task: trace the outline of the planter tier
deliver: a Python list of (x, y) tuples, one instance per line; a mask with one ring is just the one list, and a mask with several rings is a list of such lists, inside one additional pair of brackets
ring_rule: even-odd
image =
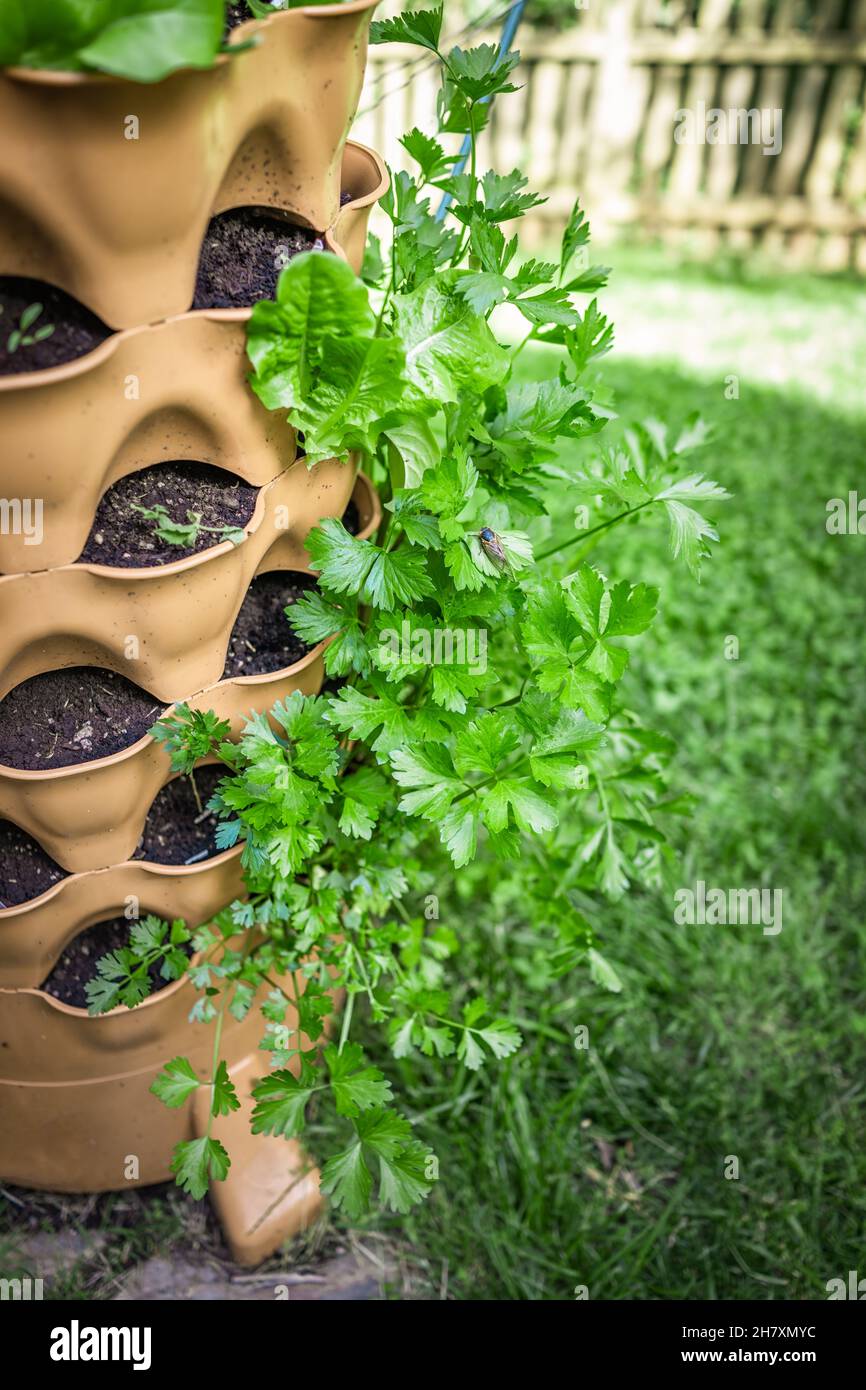
[[(0, 578), (0, 701), (21, 682), (43, 672), (81, 665), (103, 666), (123, 675), (165, 703), (178, 701), (221, 680), (230, 634), (253, 577), (274, 568), (308, 570), (310, 562), (303, 543), (310, 530), (323, 517), (341, 517), (352, 494), (355, 478), (353, 464), (330, 459), (310, 470), (301, 458), (260, 491), (244, 543), (225, 542), (172, 563), (144, 568), (119, 568), (87, 563)], [(130, 660), (130, 637), (135, 639), (137, 656)]]
[[(60, 286), (114, 328), (126, 328), (179, 314), (191, 303), (199, 250), (208, 219), (224, 210), (254, 204), (285, 209), (317, 232), (332, 226), (339, 209), (341, 156), (363, 82), (370, 18), (378, 0), (357, 0), (350, 4), (294, 9), (239, 26), (231, 35), (232, 46), (256, 38), (255, 47), (219, 59), (211, 70), (182, 70), (151, 86), (101, 75), (10, 69), (0, 74), (0, 274), (32, 276)], [(27, 131), (26, 156), (20, 140)]]
[[(164, 748), (147, 735), (114, 755), (52, 770), (36, 771), (13, 769), (0, 763), (0, 818), (10, 820), (35, 839), (60, 866), (74, 873), (106, 868), (128, 859), (139, 842), (150, 805), (171, 776), (170, 759)], [(187, 698), (191, 709), (210, 710), (231, 723), (232, 737), (236, 738), (252, 708), (267, 707), (299, 690), (306, 694), (316, 694), (323, 680), (322, 646), (318, 646), (292, 667), (263, 677), (228, 679)], [(246, 683), (252, 680), (260, 682), (254, 691)]]
[[(93, 351), (55, 368), (0, 377), (0, 499), (0, 698), (35, 674), (84, 665), (116, 671), (170, 707), (182, 699), (229, 720), (235, 737), (247, 716), (298, 690), (314, 694), (323, 683), (324, 643), (281, 671), (222, 679), (231, 631), (253, 577), (275, 571), (310, 571), (305, 536), (323, 516), (340, 516), (352, 495), (366, 537), (382, 520), (378, 498), (350, 461), (330, 460), (308, 471), (285, 416), (265, 410), (249, 387), (244, 326), (251, 309), (191, 309), (202, 241), (211, 217), (241, 206), (274, 209), (323, 235), (325, 247), (360, 271), (370, 208), (388, 185), (384, 164), (372, 151), (345, 141), (363, 81), (368, 29), (376, 0), (291, 10), (234, 29), (231, 44), (255, 43), (204, 71), (181, 71), (152, 86), (96, 75), (0, 70), (0, 275), (32, 278), (63, 289), (115, 331)], [(154, 1076), (173, 1056), (186, 1055), (202, 1080), (210, 1078), (214, 1029), (189, 1020), (197, 994), (188, 978), (169, 984), (136, 1007), (93, 1018), (38, 988), (76, 935), (131, 908), (198, 925), (243, 892), (239, 847), (181, 867), (132, 860), (153, 800), (173, 775), (166, 750), (147, 736), (109, 757), (38, 772), (0, 766), (0, 815), (33, 837), (69, 875), (29, 901), (0, 910), (0, 1181), (70, 1192), (115, 1190), (168, 1180), (173, 1146), (208, 1133), (209, 1087), (175, 1110), (150, 1094)], [(175, 461), (206, 463), (261, 489), (241, 546), (225, 542), (171, 564), (131, 570), (78, 562), (107, 489), (137, 470)], [(318, 1176), (297, 1143), (251, 1134), (252, 1087), (268, 1069), (255, 1005), (241, 1021), (226, 1015), (221, 1048), (242, 1106), (210, 1129), (232, 1155), (229, 1176), (210, 1192), (235, 1259), (254, 1265), (319, 1212)], [(7, 524), (26, 504), (41, 504), (41, 529)]]
[[(154, 1077), (170, 1057), (184, 1054), (202, 1079), (210, 1076), (213, 1030), (187, 1019), (195, 994), (187, 979), (170, 985), (133, 1010), (122, 1009), (94, 1018), (37, 990), (0, 991), (0, 1179), (27, 1186), (69, 1192), (119, 1190), (168, 1180), (168, 1158), (177, 1143), (206, 1133), (208, 1090), (179, 1109), (168, 1109), (150, 1093)], [(256, 1264), (285, 1237), (313, 1220), (321, 1206), (317, 1175), (297, 1143), (250, 1133), (251, 1088), (267, 1070), (265, 1054), (257, 1049), (261, 1022), (255, 1006), (241, 1023), (227, 1015), (221, 1045), (242, 1106), (239, 1110), (214, 1122), (211, 1134), (223, 1142), (233, 1158), (229, 1178), (215, 1185), (212, 1196), (235, 1259), (244, 1264)], [(296, 975), (287, 990), (304, 989), (304, 977)]]
[[(195, 993), (187, 979), (169, 985), (134, 1010), (120, 1008), (98, 1018), (63, 1003), (35, 987), (77, 933), (122, 911), (131, 895), (139, 899), (139, 912), (185, 917), (191, 925), (204, 921), (241, 892), (240, 846), (197, 865), (172, 867), (131, 860), (100, 871), (75, 872), (32, 900), (0, 913), (0, 1180), (59, 1192), (112, 1191), (169, 1180), (169, 1158), (176, 1144), (208, 1132), (209, 1091), (205, 1088), (180, 1109), (168, 1109), (150, 1093), (154, 1077), (171, 1056), (186, 1055), (202, 1080), (211, 1075), (212, 1031), (188, 1019)], [(255, 1266), (287, 1238), (313, 1221), (322, 1209), (317, 1172), (298, 1143), (251, 1133), (252, 1088), (267, 1071), (266, 1057), (258, 1047), (261, 1023), (255, 1006), (242, 1022), (226, 1016), (221, 1049), (241, 1103), (239, 1110), (213, 1121), (210, 1133), (224, 1144), (233, 1159), (227, 1180), (214, 1185), (210, 1194), (235, 1261)], [(236, 678), (215, 687), (201, 704), (221, 709), (220, 698), (239, 697), (262, 709), (297, 688), (317, 690), (322, 680), (322, 645), (293, 667), (271, 674)], [(353, 490), (363, 536), (373, 533), (383, 516), (377, 495), (361, 474)], [(93, 812), (107, 792), (98, 777), (90, 789), (95, 798), (67, 808), (63, 829), (78, 826), (81, 805)], [(94, 767), (81, 766), (52, 773), (17, 774), (18, 778), (74, 783)], [(139, 755), (134, 749), (100, 761), (104, 768)], [(288, 990), (304, 990), (304, 977), (295, 975)], [(166, 758), (158, 783), (172, 780)], [(133, 843), (137, 842), (145, 817), (138, 815)], [(66, 843), (76, 849), (81, 836), (74, 834)], [(52, 857), (64, 865), (64, 855), (55, 847)]]
[(183, 918), (191, 928), (200, 925), (244, 892), (239, 845), (202, 862), (180, 866), (159, 864), (141, 860), (124, 862), (107, 869), (74, 874), (59, 881), (39, 897), (0, 912), (0, 979), (4, 988), (37, 990), (70, 942), (82, 931), (119, 913), (132, 898), (140, 905), (140, 917), (152, 913), (165, 919)]
[[(147, 735), (114, 755), (51, 770), (40, 771), (20, 770), (0, 764), (0, 818), (11, 820), (40, 843), (59, 865), (73, 873), (105, 868), (128, 859), (137, 846), (152, 800), (171, 777), (170, 760), (165, 748)], [(193, 709), (209, 710), (232, 723), (232, 736), (236, 737), (252, 709), (266, 710), (298, 689), (307, 694), (317, 693), (322, 684), (324, 644), (319, 644), (294, 665), (272, 673), (228, 678), (182, 696)], [(359, 475), (353, 493), (361, 523), (360, 538), (367, 538), (378, 527), (382, 511), (376, 494), (366, 477)], [(259, 573), (300, 569), (296, 544), (289, 535), (277, 540), (260, 566)], [(242, 592), (232, 615), (224, 622), (222, 646), (216, 654), (216, 665), (222, 672), (228, 636), (243, 598)], [(207, 568), (209, 551), (186, 562), (202, 561), (195, 572)], [(155, 571), (128, 571), (133, 574), (151, 574)], [(132, 663), (125, 662), (127, 675)]]
[[(249, 388), (245, 325), (250, 309), (216, 309), (185, 312), (169, 321), (112, 335), (89, 354), (49, 370), (0, 377), (0, 497), (42, 501), (42, 541), (34, 545), (25, 535), (0, 533), (0, 574), (28, 573), (73, 563), (82, 551), (101, 496), (120, 478), (163, 460), (204, 461), (233, 472), (255, 486), (265, 485), (296, 458), (295, 436), (283, 413), (268, 411)], [(357, 144), (347, 146), (343, 158), (343, 187), (352, 194), (326, 238), (326, 245), (360, 271), (370, 211), (388, 181), (383, 163), (375, 153)]]

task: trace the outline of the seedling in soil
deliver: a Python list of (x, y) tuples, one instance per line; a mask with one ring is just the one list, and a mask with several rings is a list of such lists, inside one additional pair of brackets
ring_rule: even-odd
[(155, 533), (164, 543), (184, 548), (191, 548), (195, 546), (201, 533), (213, 533), (218, 535), (220, 542), (229, 541), (237, 547), (247, 538), (244, 528), (225, 526), (218, 527), (202, 525), (202, 514), (188, 509), (186, 522), (173, 520), (164, 505), (158, 503), (149, 509), (133, 503), (133, 509), (148, 519), (156, 522)]
[[(55, 331), (55, 324), (41, 324), (32, 335), (29, 331), (40, 317), (43, 311), (43, 305), (36, 301), (25, 308), (20, 315), (18, 327), (12, 330), (7, 339), (6, 349), (9, 354), (15, 354), (20, 347), (29, 347), (52, 336)], [(4, 311), (0, 306), (0, 315)]]

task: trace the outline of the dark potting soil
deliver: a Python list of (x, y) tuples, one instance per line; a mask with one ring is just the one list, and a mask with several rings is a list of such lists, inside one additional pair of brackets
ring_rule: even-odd
[[(295, 634), (285, 614), (285, 609), (317, 585), (314, 577), (291, 571), (275, 571), (260, 575), (253, 580), (237, 618), (229, 642), (223, 678), (271, 673), (285, 668), (300, 660), (311, 648)], [(351, 499), (342, 517), (343, 525), (354, 535), (360, 530), (360, 515), (356, 504)]]
[[(51, 996), (73, 1007), (87, 1008), (85, 985), (96, 976), (96, 963), (100, 957), (128, 945), (131, 922), (122, 916), (98, 923), (78, 934), (63, 952), (40, 988)], [(162, 989), (173, 982), (162, 977), (159, 963), (153, 965), (148, 972), (152, 992)], [(188, 956), (192, 954), (191, 942), (180, 947)]]
[[(177, 777), (162, 788), (150, 807), (142, 837), (132, 858), (165, 865), (187, 865), (205, 860), (219, 852), (214, 838), (218, 819), (215, 813), (207, 811), (207, 803), (221, 780), (227, 775), (227, 769), (219, 763), (195, 769), (192, 774)], [(191, 776), (195, 783), (195, 791), (192, 785)], [(200, 804), (196, 801), (196, 790)]]
[[(259, 489), (230, 473), (205, 463), (173, 461), (148, 467), (118, 480), (101, 498), (90, 535), (78, 560), (116, 567), (149, 567), (172, 563), (219, 544), (222, 527), (244, 528), (254, 512)], [(174, 522), (186, 523), (188, 511), (200, 515), (202, 528), (217, 528), (200, 530), (194, 542), (187, 545), (173, 545), (156, 536), (158, 521), (144, 517), (137, 507), (151, 509), (160, 503)]]
[(10, 821), (0, 821), (0, 909), (12, 907), (36, 898), (62, 879), (67, 876), (67, 871), (60, 867), (32, 837)]
[(346, 530), (353, 535), (357, 535), (360, 529), (360, 516), (358, 508), (355, 502), (350, 500), (342, 517), (342, 523)]
[[(44, 282), (24, 277), (0, 276), (0, 376), (51, 368), (76, 359), (92, 351), (111, 334), (112, 330), (85, 307), (63, 291)], [(41, 311), (28, 326), (22, 327), (21, 320), (28, 310), (33, 314), (35, 305), (42, 305)], [(10, 338), (17, 333), (24, 339), (38, 341), (22, 341), (10, 348)], [(48, 336), (39, 337), (40, 332), (46, 333), (49, 328), (53, 330)]]
[(224, 34), (227, 35), (241, 24), (253, 19), (254, 17), (248, 5), (245, 0), (233, 1), (227, 5)]
[(302, 573), (287, 571), (274, 571), (257, 576), (250, 586), (231, 634), (223, 677), (272, 673), (298, 662), (311, 648), (294, 633), (284, 610), (316, 585), (315, 579)]
[(44, 770), (88, 762), (122, 751), (142, 737), (165, 709), (148, 693), (115, 672), (93, 667), (77, 667), (37, 675), (17, 685), (0, 704), (0, 763), (20, 770)]
[(271, 208), (244, 207), (219, 214), (211, 220), (202, 243), (192, 309), (247, 307), (263, 299), (274, 299), (281, 269), (303, 251), (324, 250), (324, 239), (312, 230), (296, 225)]

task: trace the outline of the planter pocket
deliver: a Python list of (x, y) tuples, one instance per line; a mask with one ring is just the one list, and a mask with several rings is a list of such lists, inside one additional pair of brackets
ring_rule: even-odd
[(133, 900), (141, 917), (151, 913), (165, 919), (183, 918), (191, 928), (205, 921), (244, 892), (239, 845), (196, 865), (178, 866), (153, 863), (145, 860), (128, 861), (108, 869), (76, 874), (65, 878), (37, 898), (0, 912), (0, 988), (35, 989), (44, 981), (69, 942), (82, 931), (125, 910)]
[(171, 564), (131, 569), (85, 563), (0, 578), (0, 700), (20, 682), (47, 671), (82, 665), (104, 666), (130, 679), (167, 704), (218, 682), (223, 670), (228, 639), (248, 587), (271, 548), (280, 543), (281, 554), (296, 563), (282, 566), (301, 570), (310, 567), (303, 542), (310, 529), (325, 516), (341, 516), (353, 490), (353, 465), (331, 459), (309, 470), (302, 458), (262, 489), (242, 544), (227, 541)]
[[(208, 309), (187, 312), (165, 322), (112, 335), (91, 353), (52, 369), (0, 377), (0, 497), (10, 512), (0, 532), (0, 574), (32, 573), (73, 563), (82, 551), (100, 498), (117, 479), (164, 460), (200, 460), (237, 474), (255, 486), (263, 486), (296, 458), (295, 437), (282, 412), (268, 412), (248, 386), (245, 325), (250, 309)], [(325, 245), (360, 270), (369, 214), (387, 179), (380, 157), (358, 145), (348, 145), (343, 160), (344, 187), (351, 195)]]
[[(257, 43), (242, 53), (219, 58), (212, 70), (182, 70), (153, 85), (88, 74), (8, 68), (0, 78), (0, 274), (25, 275), (58, 284), (114, 328), (128, 328), (181, 313), (190, 306), (200, 244), (211, 216), (249, 203), (282, 208), (318, 232), (331, 226), (339, 210), (341, 157), (363, 82), (369, 25), (377, 0), (357, 0), (353, 3), (285, 11), (233, 31), (234, 44), (255, 36)], [(27, 132), (27, 159), (22, 159), (22, 132)]]
[[(33, 837), (58, 864), (73, 874), (103, 868), (128, 860), (136, 848), (150, 804), (171, 775), (169, 755), (147, 735), (122, 751), (100, 759), (45, 771), (20, 770), (0, 764), (0, 818), (10, 820)], [(324, 674), (324, 644), (319, 644), (292, 666), (270, 673), (224, 679), (188, 697), (190, 707), (214, 712), (231, 723), (234, 736), (238, 734), (251, 709), (266, 710), (296, 690), (312, 695), (320, 690)], [(376, 530), (381, 519), (381, 505), (369, 481), (360, 474), (352, 495), (359, 512), (359, 538), (367, 538)], [(298, 545), (287, 533), (275, 542), (260, 565), (257, 573), (300, 569)]]

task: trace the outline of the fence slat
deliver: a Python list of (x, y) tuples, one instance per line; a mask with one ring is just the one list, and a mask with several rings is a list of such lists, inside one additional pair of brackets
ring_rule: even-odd
[[(728, 199), (733, 193), (737, 178), (743, 147), (733, 141), (739, 132), (728, 127), (724, 142), (708, 146), (709, 153), (707, 171), (707, 193), (710, 198), (721, 201)], [(718, 105), (724, 113), (742, 109), (749, 110), (754, 82), (754, 69), (738, 66), (726, 70), (723, 75)]]
[(562, 182), (576, 190), (582, 191), (586, 180), (588, 133), (589, 128), (588, 105), (593, 68), (586, 64), (574, 64), (567, 68), (567, 76), (562, 128), (559, 150), (559, 176), (557, 182)]
[(641, 184), (643, 192), (658, 195), (661, 191), (662, 175), (671, 155), (672, 139), (676, 113), (680, 105), (680, 72), (677, 68), (665, 65), (657, 70), (654, 88), (643, 131), (643, 147), (641, 153)]
[(831, 76), (830, 88), (815, 149), (805, 181), (805, 190), (808, 197), (821, 199), (833, 196), (837, 180), (840, 174), (846, 142), (846, 122), (847, 112), (855, 100), (860, 87), (860, 72), (854, 65), (840, 68)]
[(650, 75), (647, 69), (634, 68), (631, 63), (631, 33), (636, 10), (636, 0), (610, 0), (605, 16), (605, 55), (597, 73), (590, 116), (591, 139), (587, 152), (586, 197), (594, 209), (597, 199), (612, 208), (617, 198), (628, 190), (632, 171), (634, 149), (644, 117), (650, 88)]
[[(521, 90), (497, 103), (495, 111), (498, 132), (496, 145), (498, 166), (502, 171), (509, 172), (514, 168), (525, 168), (528, 156), (527, 142), (528, 122), (527, 116), (529, 96), (528, 87), (524, 86)], [(519, 81), (527, 82), (527, 69), (523, 66), (519, 71)]]
[(866, 116), (863, 111), (866, 104), (866, 79), (864, 79), (859, 102), (860, 122), (853, 143), (849, 152), (842, 183), (842, 194), (847, 203), (855, 205), (863, 203), (866, 198)]
[[(687, 236), (709, 250), (722, 238), (732, 245), (760, 244), (775, 255), (834, 268), (848, 263), (866, 271), (866, 0), (672, 0), (592, 0), (566, 31), (552, 34), (524, 19), (518, 40), (522, 58), (515, 77), (524, 90), (495, 103), (489, 128), (481, 138), (481, 167), (526, 168), (533, 187), (550, 195), (533, 219), (538, 235), (564, 217), (578, 194), (601, 232), (632, 224), (677, 240)], [(396, 168), (411, 166), (398, 138), (411, 124), (433, 131), (438, 77), (431, 54), (397, 45), (372, 49), (354, 137), (376, 146)], [(781, 153), (765, 156), (761, 142), (712, 144), (675, 140), (678, 110), (705, 113), (713, 108), (783, 112)], [(449, 43), (480, 14), (460, 0), (445, 10)], [(459, 38), (465, 46), (497, 38), (499, 20), (485, 32), (471, 31)], [(399, 10), (406, 0), (385, 0), (382, 11)], [(448, 149), (459, 144), (459, 137), (446, 138)]]
[[(795, 193), (805, 179), (807, 163), (817, 136), (817, 124), (825, 91), (830, 79), (830, 68), (823, 63), (816, 62), (800, 71), (789, 108), (785, 113), (782, 151), (775, 163), (770, 185), (773, 195), (783, 196)], [(785, 258), (792, 266), (807, 265), (816, 258), (820, 241), (811, 227), (805, 226), (791, 234), (786, 243)], [(845, 0), (824, 0), (814, 19), (815, 36), (823, 35), (837, 27), (845, 7)]]
[(534, 187), (543, 191), (555, 183), (557, 170), (559, 111), (563, 70), (562, 65), (551, 62), (540, 62), (534, 66), (528, 126), (528, 136), (530, 156), (529, 174)]

